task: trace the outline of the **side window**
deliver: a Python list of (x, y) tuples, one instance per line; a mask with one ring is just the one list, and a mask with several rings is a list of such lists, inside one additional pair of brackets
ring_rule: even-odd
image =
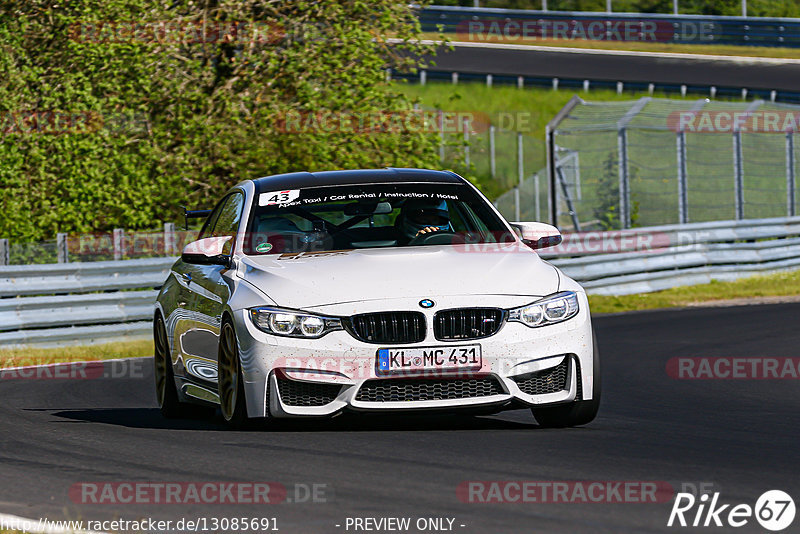
[(223, 202), (220, 202), (209, 215), (206, 220), (197, 238), (198, 240), (210, 237), (212, 237), (212, 231), (217, 220), (219, 216), (223, 206)]
[[(239, 193), (232, 193), (225, 201), (215, 222), (211, 235), (213, 237), (230, 236), (235, 238), (241, 219), (244, 201), (244, 196)], [(227, 241), (223, 250), (223, 254), (230, 254), (234, 239)]]
[[(243, 209), (244, 197), (241, 193), (233, 193), (227, 197), (217, 206), (209, 217), (207, 224), (204, 227), (199, 239), (210, 237), (230, 236), (235, 237), (240, 223)], [(230, 254), (233, 243), (231, 239), (225, 246), (223, 253)]]

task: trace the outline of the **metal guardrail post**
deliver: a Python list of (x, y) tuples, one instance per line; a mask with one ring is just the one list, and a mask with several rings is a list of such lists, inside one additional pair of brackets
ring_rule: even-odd
[(164, 254), (170, 256), (168, 255), (173, 255), (176, 251), (176, 240), (175, 227), (174, 223), (164, 223)]
[(736, 221), (744, 219), (743, 206), (744, 202), (743, 189), (743, 164), (742, 143), (741, 132), (737, 130), (733, 134), (733, 153), (734, 175), (735, 216)]
[(68, 242), (68, 235), (65, 233), (57, 233), (56, 237), (57, 247), (57, 263), (69, 263)]
[(686, 137), (684, 131), (680, 131), (676, 134), (677, 150), (678, 189), (678, 220), (680, 224), (684, 224), (688, 223), (688, 186), (686, 148)]
[(490, 125), (489, 131), (490, 159), (490, 174), (493, 179), (496, 175), (496, 153), (495, 140), (496, 128), (494, 125)]
[(10, 264), (10, 247), (8, 239), (0, 239), (0, 265), (6, 266)]
[(786, 175), (787, 197), (787, 216), (795, 216), (795, 198), (796, 194), (795, 185), (795, 172), (794, 168), (795, 164), (794, 151), (794, 141), (793, 132), (789, 131), (786, 134)]
[(113, 230), (113, 240), (114, 260), (121, 260), (123, 256), (124, 244), (124, 230), (118, 228)]

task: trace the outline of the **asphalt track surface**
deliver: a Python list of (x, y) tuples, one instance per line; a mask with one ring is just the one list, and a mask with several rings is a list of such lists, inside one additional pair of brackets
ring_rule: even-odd
[[(216, 420), (164, 420), (156, 410), (149, 364), (140, 378), (0, 380), (0, 512), (31, 518), (109, 519), (225, 517), (276, 517), (281, 533), (345, 532), (346, 517), (455, 517), (454, 531), (468, 533), (542, 533), (659, 532), (695, 530), (665, 527), (672, 503), (635, 503), (489, 504), (460, 502), (455, 487), (467, 480), (536, 480), (665, 481), (678, 490), (683, 483), (711, 483), (723, 502), (753, 504), (768, 489), (782, 489), (798, 500), (800, 489), (799, 425), (800, 393), (798, 380), (674, 380), (665, 371), (667, 359), (676, 356), (797, 356), (800, 334), (796, 324), (800, 303), (652, 312), (599, 317), (594, 320), (604, 363), (604, 393), (600, 416), (588, 427), (560, 430), (540, 429), (526, 410), (492, 416), (342, 417), (332, 421), (283, 424), (272, 430), (228, 431)], [(327, 484), (327, 502), (266, 505), (79, 504), (68, 497), (72, 484), (86, 482), (276, 481), (292, 489), (292, 484)], [(752, 521), (737, 532), (767, 532)], [(800, 517), (788, 531), (796, 531)]]
[(530, 48), (523, 46), (515, 48), (483, 47), (474, 42), (464, 46), (458, 45), (451, 51), (440, 51), (435, 58), (431, 70), (466, 73), (542, 77), (647, 83), (673, 85), (729, 87), (796, 92), (800, 86), (800, 62), (722, 60), (660, 56), (656, 54), (625, 54), (605, 53), (596, 50), (591, 53), (576, 51), (565, 52), (548, 50), (544, 47)]

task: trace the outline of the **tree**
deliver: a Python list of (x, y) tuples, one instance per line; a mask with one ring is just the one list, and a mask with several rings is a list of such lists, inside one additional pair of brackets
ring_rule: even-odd
[(384, 0), (330, 2), (251, 0), (210, 0), (175, 3), (170, 0), (0, 0), (0, 118), (4, 134), (0, 148), (0, 237), (39, 239), (59, 231), (85, 232), (107, 230), (113, 227), (151, 228), (176, 218), (179, 203), (207, 206), (225, 190), (242, 179), (288, 171), (387, 166), (433, 166), (438, 163), (435, 133), (403, 127), (385, 132), (347, 128), (291, 133), (282, 128), (282, 117), (294, 112), (308, 116), (326, 111), (367, 116), (411, 109), (411, 103), (385, 83), (384, 67), (413, 68), (413, 56), (431, 52), (431, 48), (414, 42), (420, 28), (413, 11), (406, 3)]

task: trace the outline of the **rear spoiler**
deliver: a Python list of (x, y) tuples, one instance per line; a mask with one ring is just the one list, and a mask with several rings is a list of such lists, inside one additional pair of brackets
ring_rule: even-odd
[(209, 209), (205, 210), (188, 210), (185, 206), (181, 206), (183, 209), (185, 225), (185, 230), (188, 230), (188, 222), (190, 218), (205, 218), (213, 211)]

